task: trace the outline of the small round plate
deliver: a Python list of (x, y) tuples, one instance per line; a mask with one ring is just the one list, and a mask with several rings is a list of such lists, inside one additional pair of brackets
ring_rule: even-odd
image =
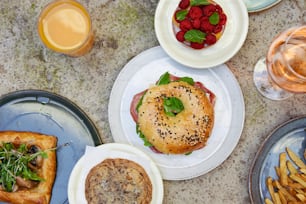
[(257, 12), (265, 10), (272, 7), (281, 2), (281, 0), (244, 0), (245, 3), (247, 7), (249, 13)]
[(105, 144), (95, 147), (88, 147), (85, 154), (82, 156), (75, 166), (73, 170), (69, 179), (68, 190), (69, 203), (74, 204), (87, 203), (85, 196), (85, 184), (86, 178), (90, 170), (95, 166), (104, 160), (108, 158), (118, 158), (127, 159), (135, 162), (142, 166), (147, 173), (152, 183), (152, 199), (151, 203), (162, 203), (163, 199), (163, 183), (162, 178), (158, 169), (154, 162), (142, 151), (132, 146), (126, 144), (112, 143)]
[(52, 191), (51, 204), (63, 204), (68, 202), (67, 188), (69, 176), (75, 164), (84, 153), (86, 145), (96, 145), (101, 144), (100, 138), (96, 127), (86, 114), (75, 104), (66, 98), (54, 93), (38, 90), (24, 90), (14, 92), (1, 96), (0, 101), (0, 131), (10, 130), (21, 131), (27, 131), (36, 132), (49, 135), (55, 135), (58, 139), (58, 146), (69, 144), (57, 150), (57, 169), (55, 182)]
[(269, 192), (266, 186), (266, 179), (269, 175), (273, 178), (278, 178), (275, 171), (275, 166), (279, 166), (279, 155), (281, 152), (285, 152), (285, 148), (288, 147), (296, 153), (300, 158), (304, 158), (303, 154), (306, 147), (306, 116), (302, 116), (297, 118), (292, 119), (281, 125), (271, 132), (262, 144), (257, 152), (251, 167), (249, 175), (249, 193), (252, 203), (256, 204), (260, 203), (264, 203), (264, 198), (270, 198)]
[(218, 40), (216, 44), (204, 49), (198, 50), (193, 49), (187, 46), (182, 43), (178, 42), (173, 31), (172, 21), (174, 13), (180, 1), (181, 0), (160, 0), (155, 13), (155, 30), (157, 38), (161, 46), (169, 56), (178, 62), (186, 66), (196, 68), (210, 68), (224, 63), (233, 57), (241, 48), (246, 38), (248, 30), (249, 18), (247, 9), (243, 0), (237, 0), (229, 2), (226, 0), (215, 0), (222, 8), (228, 19), (222, 37)]
[[(145, 51), (134, 58), (121, 70), (113, 86), (110, 97), (108, 112), (110, 126), (113, 137), (116, 142), (130, 144), (140, 149), (150, 156), (160, 169), (163, 179), (168, 180), (181, 180), (193, 178), (205, 174), (216, 167), (226, 160), (233, 150), (238, 142), (243, 128), (245, 110), (243, 96), (239, 85), (235, 77), (225, 64), (221, 65), (213, 69), (190, 69), (174, 61), (158, 46)], [(215, 115), (214, 127), (206, 146), (199, 150), (193, 152), (189, 155), (170, 155), (154, 153), (151, 149), (143, 145), (143, 141), (139, 137), (136, 132), (136, 125), (131, 116), (130, 111), (130, 106), (134, 95), (146, 89), (157, 81), (166, 71), (177, 76), (186, 76), (191, 77), (196, 81), (201, 82), (216, 95), (216, 102), (214, 107)]]

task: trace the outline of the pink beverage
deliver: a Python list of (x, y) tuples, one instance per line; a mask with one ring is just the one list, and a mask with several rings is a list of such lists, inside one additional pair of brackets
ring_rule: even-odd
[(302, 26), (289, 29), (285, 31), (276, 37), (273, 41), (269, 49), (267, 56), (267, 66), (269, 75), (273, 82), (274, 82), (281, 88), (290, 92), (299, 93), (306, 93), (306, 26)]

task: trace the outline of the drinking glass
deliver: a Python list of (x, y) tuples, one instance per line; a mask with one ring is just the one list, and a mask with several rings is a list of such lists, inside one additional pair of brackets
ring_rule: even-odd
[(45, 7), (42, 11), (39, 17), (38, 22), (38, 33), (41, 39), (45, 46), (54, 51), (68, 55), (68, 56), (77, 57), (81, 56), (89, 52), (93, 45), (94, 40), (94, 36), (92, 28), (91, 19), (89, 14), (83, 5), (78, 2), (74, 0), (54, 0)]
[(272, 100), (282, 100), (298, 93), (306, 93), (306, 25), (301, 25), (290, 28), (277, 35), (273, 40), (268, 50), (266, 57), (261, 59), (256, 63), (254, 71), (254, 83), (260, 93), (264, 96)]

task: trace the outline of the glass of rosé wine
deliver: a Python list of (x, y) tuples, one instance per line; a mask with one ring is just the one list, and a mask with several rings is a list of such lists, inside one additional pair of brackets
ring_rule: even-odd
[(259, 60), (255, 66), (254, 73), (254, 83), (260, 93), (264, 96), (272, 100), (282, 100), (298, 93), (306, 93), (306, 25), (302, 25), (287, 29), (274, 38), (268, 50), (266, 57)]

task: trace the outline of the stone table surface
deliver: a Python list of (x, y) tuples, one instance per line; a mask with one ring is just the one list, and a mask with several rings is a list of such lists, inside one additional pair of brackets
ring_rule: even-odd
[[(1, 0), (0, 7), (0, 96), (17, 90), (32, 89), (38, 89), (50, 91), (66, 97), (74, 102), (85, 111), (95, 124), (99, 131), (103, 143), (109, 143), (114, 142), (110, 130), (107, 111), (110, 93), (114, 82), (119, 72), (130, 59), (147, 49), (159, 45), (154, 30), (154, 14), (158, 0), (79, 0), (88, 10), (92, 18), (95, 35), (95, 40), (93, 49), (83, 57), (73, 58), (53, 52), (45, 48), (40, 41), (36, 29), (36, 24), (38, 16), (41, 10), (48, 2), (47, 0)], [(254, 86), (252, 79), (254, 66), (257, 60), (267, 52), (269, 44), (274, 36), (289, 27), (305, 22), (305, 0), (283, 0), (277, 5), (267, 10), (249, 14), (249, 30), (246, 41), (238, 53), (228, 61), (231, 70), (240, 84), (245, 100), (245, 124), (240, 140), (233, 152), (221, 165), (204, 175), (192, 179), (180, 181), (164, 181), (164, 204), (195, 203), (219, 204), (224, 203), (243, 204), (250, 203), (248, 191), (248, 175), (251, 163), (260, 145), (269, 133), (277, 126), (290, 119), (306, 114), (306, 95), (296, 95), (284, 101), (272, 101), (261, 96)]]

